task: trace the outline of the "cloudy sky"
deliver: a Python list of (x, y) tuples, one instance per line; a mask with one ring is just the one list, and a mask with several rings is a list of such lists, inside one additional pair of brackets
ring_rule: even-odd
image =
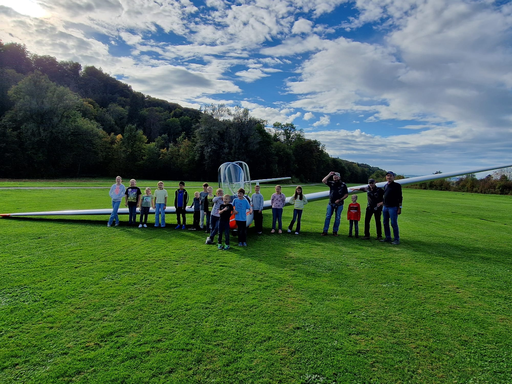
[(140, 0), (0, 0), (0, 40), (25, 44), (30, 52), (97, 66), (143, 93), (194, 108), (210, 104), (240, 105), (249, 109), (252, 115), (268, 122), (291, 122), (304, 131), (307, 137), (321, 141), (331, 155), (388, 169), (407, 175), (417, 175), (512, 163), (512, 3), (508, 1), (474, 0)]

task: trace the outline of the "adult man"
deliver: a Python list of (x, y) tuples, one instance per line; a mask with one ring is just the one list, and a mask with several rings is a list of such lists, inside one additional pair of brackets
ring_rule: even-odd
[(326, 217), (322, 234), (322, 236), (326, 236), (329, 229), (331, 217), (335, 213), (335, 220), (333, 228), (333, 235), (338, 236), (337, 232), (338, 232), (340, 222), (340, 218), (343, 208), (344, 201), (348, 196), (348, 190), (345, 184), (341, 181), (339, 172), (332, 171), (321, 181), (330, 188), (329, 201), (327, 208)]
[(364, 235), (363, 239), (367, 240), (370, 239), (370, 224), (372, 216), (374, 215), (376, 227), (377, 236), (377, 240), (381, 240), (382, 236), (381, 215), (382, 211), (384, 190), (376, 186), (376, 183), (374, 179), (368, 179), (368, 187), (358, 188), (360, 189), (354, 188), (353, 191), (358, 190), (362, 191), (367, 192), (367, 201), (368, 201), (366, 210), (365, 219)]
[[(395, 174), (391, 171), (387, 171), (386, 178), (387, 183), (384, 188), (383, 203), (384, 207), (383, 210), (384, 226), (385, 238), (379, 241), (390, 242), (396, 245), (400, 244), (399, 230), (397, 221), (398, 217), (401, 213), (403, 196), (402, 198), (402, 189), (400, 184), (394, 182)], [(393, 229), (394, 240), (392, 242), (389, 222), (391, 219), (391, 226)]]

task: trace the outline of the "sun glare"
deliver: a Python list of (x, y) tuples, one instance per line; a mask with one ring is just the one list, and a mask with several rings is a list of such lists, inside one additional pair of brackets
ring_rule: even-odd
[(0, 0), (0, 5), (8, 7), (21, 14), (32, 17), (39, 18), (45, 18), (50, 16), (50, 14), (42, 8), (36, 0)]

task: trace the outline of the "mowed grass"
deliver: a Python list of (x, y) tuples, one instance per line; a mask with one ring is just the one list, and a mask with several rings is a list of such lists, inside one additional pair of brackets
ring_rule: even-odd
[[(512, 383), (512, 253), (511, 249), (512, 197), (404, 189), (404, 213), (399, 217), (402, 245), (396, 246), (346, 237), (349, 226), (343, 211), (340, 237), (321, 237), (326, 201), (311, 202), (305, 208), (301, 235), (270, 235), (271, 212), (264, 211), (265, 234), (259, 237), (250, 228), (247, 247), (221, 251), (204, 244), (206, 233), (176, 230), (172, 224), (164, 229), (106, 228), (107, 217), (0, 219), (0, 382), (34, 383), (72, 382), (153, 383), (456, 383)], [(76, 208), (109, 208), (108, 181), (105, 190), (2, 190), (1, 213)], [(289, 224), (293, 209), (287, 206), (284, 213), (284, 225)], [(307, 193), (326, 189), (319, 185), (303, 187)], [(273, 191), (272, 186), (261, 188), (267, 200)], [(294, 188), (285, 186), (284, 193), (289, 196)], [(365, 206), (365, 194), (359, 194), (360, 203)], [(175, 224), (177, 219), (168, 216), (167, 222)]]

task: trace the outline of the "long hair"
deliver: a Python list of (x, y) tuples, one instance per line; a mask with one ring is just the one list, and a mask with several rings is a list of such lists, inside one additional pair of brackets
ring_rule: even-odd
[[(300, 200), (303, 200), (303, 193), (302, 188), (301, 186), (297, 186), (295, 190), (294, 198), (296, 201), (298, 196)], [(298, 189), (300, 189), (300, 193), (299, 194)]]

